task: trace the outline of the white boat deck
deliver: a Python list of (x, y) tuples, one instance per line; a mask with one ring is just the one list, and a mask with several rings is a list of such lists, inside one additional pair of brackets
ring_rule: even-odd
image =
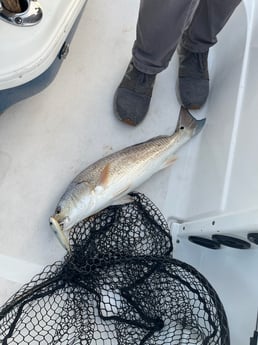
[[(120, 123), (113, 114), (113, 95), (124, 73), (131, 56), (131, 50), (134, 40), (139, 1), (135, 0), (111, 1), (95, 0), (88, 2), (70, 48), (70, 52), (53, 83), (41, 93), (10, 107), (0, 117), (0, 304), (45, 266), (63, 258), (65, 252), (56, 239), (48, 224), (48, 220), (53, 211), (60, 196), (74, 176), (92, 162), (114, 151), (157, 135), (173, 133), (180, 107), (175, 94), (177, 58), (176, 54), (167, 69), (158, 75), (148, 116), (142, 124), (135, 128)], [(228, 146), (232, 129), (231, 123), (233, 119), (241, 81), (241, 68), (244, 57), (246, 33), (245, 23), (235, 36), (231, 34), (240, 19), (245, 17), (242, 4), (221, 34), (219, 42), (211, 51), (210, 58), (211, 92), (209, 101), (201, 111), (193, 113), (198, 119), (207, 116), (207, 124), (204, 132), (180, 151), (178, 160), (173, 167), (160, 172), (138, 189), (144, 193), (157, 205), (167, 218), (171, 217), (188, 218), (242, 208), (241, 204), (227, 203), (230, 188), (235, 188), (228, 183), (225, 188), (225, 180), (229, 177), (228, 152), (222, 148)], [(219, 251), (204, 249), (184, 241), (174, 250), (177, 257), (194, 265), (206, 276), (217, 291), (223, 302), (230, 322), (231, 340), (233, 345), (246, 345), (254, 329), (258, 298), (258, 280), (257, 269), (258, 251), (255, 247), (246, 252), (227, 248)], [(236, 41), (239, 45), (239, 54), (231, 56), (237, 47)], [(235, 68), (236, 74), (225, 73)], [(257, 202), (255, 196), (249, 208)], [(211, 165), (213, 159), (220, 164)], [(236, 195), (230, 195), (235, 201)], [(240, 180), (234, 179), (235, 185)]]

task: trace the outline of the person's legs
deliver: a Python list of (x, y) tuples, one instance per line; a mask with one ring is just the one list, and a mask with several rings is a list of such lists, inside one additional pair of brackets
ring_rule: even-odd
[(208, 96), (209, 90), (209, 82), (208, 65), (207, 61), (209, 48), (217, 42), (217, 35), (225, 25), (237, 6), (242, 1), (238, 0), (200, 0), (198, 7), (189, 26), (185, 31), (182, 37), (180, 50), (179, 51), (179, 76), (178, 85), (181, 102), (185, 107), (192, 108), (200, 108), (205, 102)]
[(238, 5), (240, 4), (241, 0), (201, 0), (191, 22), (187, 29), (184, 33), (182, 39), (182, 45), (188, 50), (194, 52), (207, 52), (211, 46), (217, 43), (217, 34), (220, 32), (227, 22)]
[(137, 34), (133, 49), (133, 62), (136, 68), (142, 72), (150, 74), (157, 74), (167, 67), (170, 60), (185, 29), (189, 23), (189, 21), (198, 4), (199, 0), (141, 0), (137, 26)]
[(117, 117), (121, 120), (132, 125), (136, 125), (143, 120), (148, 110), (151, 98), (153, 86), (155, 81), (155, 75), (166, 68), (189, 21), (192, 15), (195, 10), (199, 0), (141, 0), (138, 20), (137, 25), (137, 35), (132, 52), (133, 56), (125, 75), (116, 92), (114, 100), (114, 107)]

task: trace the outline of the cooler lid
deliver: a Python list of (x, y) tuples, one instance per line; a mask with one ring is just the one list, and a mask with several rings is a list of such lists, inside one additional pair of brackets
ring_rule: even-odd
[(1, 62), (0, 65), (0, 90), (18, 86), (32, 80), (37, 77), (47, 69), (52, 63), (56, 57), (83, 6), (87, 0), (71, 0), (67, 1), (61, 0), (41, 0), (40, 2), (43, 12), (43, 18), (37, 25), (27, 27), (15, 26), (0, 19), (1, 42), (0, 49)]

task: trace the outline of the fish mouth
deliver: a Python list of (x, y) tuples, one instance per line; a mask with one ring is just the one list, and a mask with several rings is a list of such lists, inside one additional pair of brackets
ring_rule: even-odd
[(56, 216), (51, 216), (49, 219), (49, 223), (51, 228), (61, 244), (68, 252), (70, 252), (70, 248), (69, 241), (64, 232), (64, 222), (58, 222), (55, 217)]

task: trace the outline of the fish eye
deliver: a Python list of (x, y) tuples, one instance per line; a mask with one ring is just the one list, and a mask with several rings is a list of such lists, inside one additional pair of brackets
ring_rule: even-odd
[(56, 214), (60, 214), (61, 212), (61, 208), (62, 207), (58, 206), (55, 211)]
[(184, 126), (182, 126), (181, 125), (180, 130), (184, 130)]

